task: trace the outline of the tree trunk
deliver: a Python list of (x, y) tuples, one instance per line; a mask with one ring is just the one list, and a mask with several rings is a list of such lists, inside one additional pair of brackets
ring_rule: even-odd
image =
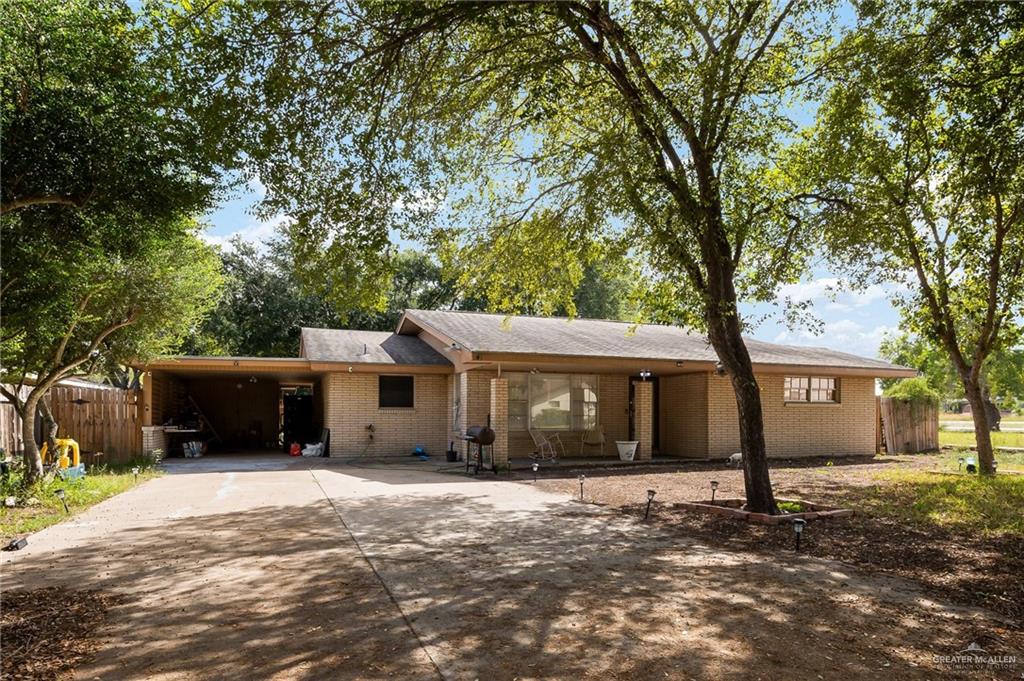
[(720, 359), (728, 370), (738, 409), (740, 446), (743, 457), (746, 509), (757, 513), (778, 514), (771, 484), (767, 458), (760, 388), (754, 375), (751, 361), (737, 325), (735, 334), (726, 333), (716, 340), (713, 333), (712, 343)]
[(58, 433), (59, 427), (54, 418), (52, 412), (46, 399), (41, 397), (38, 404), (38, 410), (42, 418), (42, 440), (46, 443), (48, 452), (54, 457), (56, 450), (56, 438)]
[(23, 484), (27, 487), (43, 477), (43, 466), (38, 445), (35, 440), (34, 423), (36, 411), (40, 397), (31, 393), (22, 405), (20, 410), (16, 409), (22, 421), (23, 452), (24, 472)]
[(971, 407), (977, 446), (977, 451), (979, 474), (988, 475), (994, 474), (993, 463), (994, 459), (991, 436), (989, 416), (985, 399), (979, 381), (968, 378), (962, 379), (966, 398)]

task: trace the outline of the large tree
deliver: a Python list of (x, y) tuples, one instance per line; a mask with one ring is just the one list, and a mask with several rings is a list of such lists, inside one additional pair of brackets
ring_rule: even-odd
[(598, 244), (615, 240), (643, 259), (645, 274), (656, 280), (646, 308), (649, 316), (703, 330), (730, 377), (738, 405), (748, 507), (775, 512), (767, 465), (760, 391), (744, 340), (737, 300), (771, 298), (778, 283), (797, 277), (807, 251), (802, 218), (804, 202), (813, 199), (775, 163), (794, 128), (795, 96), (808, 74), (808, 64), (826, 43), (829, 14), (821, 3), (740, 3), (464, 2), (229, 2), (160, 20), (196, 28), (169, 36), (181, 52), (203, 54), (186, 76), (202, 102), (214, 103), (232, 123), (243, 118), (249, 131), (248, 158), (269, 188), (265, 209), (295, 216), (295, 232), (321, 263), (369, 273), (345, 289), (346, 296), (372, 296), (381, 283), (374, 276), (393, 228), (415, 233), (437, 244), (445, 261), (470, 263), (472, 279), (498, 310), (538, 304), (546, 311), (567, 307), (587, 265), (602, 257)]
[(896, 295), (909, 328), (945, 350), (972, 408), (981, 473), (993, 473), (989, 413), (985, 406), (984, 370), (990, 355), (1018, 341), (1024, 309), (1024, 5), (1017, 3), (959, 3), (898, 2), (862, 4), (858, 28), (844, 40), (847, 68), (821, 108), (815, 151), (825, 172), (821, 188), (849, 209), (832, 213), (827, 236), (833, 251), (858, 281), (887, 280), (902, 283), (904, 293)]
[(4, 218), (0, 261), (4, 274), (13, 269), (20, 276), (3, 295), (4, 322), (0, 343), (3, 367), (0, 390), (12, 402), (22, 422), (27, 483), (42, 474), (42, 464), (34, 434), (35, 413), (41, 408), (48, 423), (46, 437), (51, 440), (56, 430), (43, 401), (51, 388), (64, 377), (94, 373), (106, 363), (143, 359), (175, 349), (212, 306), (220, 284), (219, 262), (211, 249), (196, 236), (196, 227), (186, 220), (178, 223), (176, 232), (168, 233), (169, 225), (151, 230), (132, 225), (136, 239), (118, 249), (97, 239), (68, 239), (68, 234), (127, 234), (122, 226), (85, 224), (90, 216), (58, 208), (37, 208)]
[[(98, 364), (139, 358), (173, 347), (205, 311), (220, 280), (212, 252), (198, 240), (192, 216), (211, 207), (221, 180), (216, 159), (231, 157), (202, 124), (184, 113), (194, 94), (174, 89), (168, 73), (176, 57), (156, 50), (152, 34), (125, 1), (10, 0), (0, 13), (0, 35), (4, 56), (0, 66), (0, 178), (0, 255), (3, 379), (19, 387), (30, 384), (27, 397), (7, 391), (23, 421), (27, 483), (37, 478), (42, 466), (32, 428), (38, 406), (45, 411), (45, 394), (60, 378), (90, 370)], [(56, 428), (51, 422), (46, 433), (51, 437)]]

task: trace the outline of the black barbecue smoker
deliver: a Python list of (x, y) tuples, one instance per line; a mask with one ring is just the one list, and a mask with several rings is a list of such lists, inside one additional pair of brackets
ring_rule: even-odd
[[(469, 427), (463, 437), (464, 441), (469, 443), (466, 460), (466, 473), (468, 474), (472, 466), (474, 476), (481, 470), (491, 470), (497, 475), (498, 471), (493, 461), (493, 443), (495, 439), (495, 432), (490, 426), (490, 418), (488, 414), (488, 425)], [(474, 453), (472, 445), (476, 446)]]

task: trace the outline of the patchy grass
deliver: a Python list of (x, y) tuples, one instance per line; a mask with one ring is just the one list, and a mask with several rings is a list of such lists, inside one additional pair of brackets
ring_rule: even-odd
[[(940, 428), (939, 435), (939, 441), (941, 446), (973, 446), (976, 444), (974, 432), (965, 432), (944, 430)], [(1024, 433), (1020, 432), (1005, 432), (1001, 431), (992, 433), (992, 438), (993, 446), (1024, 447)]]
[[(115, 466), (98, 466), (91, 468), (85, 477), (73, 480), (54, 479), (37, 483), (27, 489), (22, 488), (20, 476), (14, 475), (0, 486), (0, 502), (9, 495), (17, 498), (17, 507), (0, 507), (0, 540), (5, 544), (13, 537), (33, 533), (59, 522), (96, 504), (161, 474), (147, 461)], [(63, 488), (69, 512), (65, 511), (64, 507), (55, 492)], [(131, 469), (135, 464), (141, 468), (137, 480)]]
[[(960, 458), (978, 458), (975, 451), (965, 448), (945, 450), (936, 458), (935, 472), (963, 472), (958, 460)], [(998, 464), (998, 471), (1002, 473), (1014, 472), (1019, 473), (1024, 473), (1024, 451), (1018, 452), (997, 451), (995, 457)]]
[(1024, 537), (1024, 475), (999, 475), (990, 478), (967, 474), (939, 473), (895, 469), (879, 473), (877, 477), (884, 486), (861, 488), (850, 502), (856, 510), (914, 525), (924, 529), (936, 524), (967, 535), (979, 534), (1008, 533)]

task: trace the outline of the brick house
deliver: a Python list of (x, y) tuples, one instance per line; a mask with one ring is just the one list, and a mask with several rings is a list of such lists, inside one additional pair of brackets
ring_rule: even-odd
[[(506, 316), (471, 312), (406, 310), (393, 333), (303, 328), (298, 358), (177, 357), (150, 363), (144, 389), (144, 449), (169, 446), (162, 425), (190, 405), (202, 412), (226, 450), (251, 450), (277, 446), (284, 393), (297, 390), (310, 395), (313, 427), (330, 429), (330, 456), (406, 456), (417, 446), (438, 457), (452, 444), (464, 454), (462, 435), (469, 426), (490, 423), (497, 436), (493, 451), (497, 462), (528, 456), (535, 448), (529, 430), (558, 434), (572, 456), (615, 456), (615, 440), (638, 440), (637, 459), (664, 456), (687, 458), (721, 458), (739, 450), (738, 419), (730, 381), (716, 369), (717, 359), (704, 338), (675, 327), (597, 320)], [(794, 347), (747, 340), (760, 385), (770, 457), (869, 455), (875, 452), (875, 378), (916, 376), (914, 369), (823, 348)], [(579, 447), (583, 431), (600, 428), (608, 444), (602, 450)]]

